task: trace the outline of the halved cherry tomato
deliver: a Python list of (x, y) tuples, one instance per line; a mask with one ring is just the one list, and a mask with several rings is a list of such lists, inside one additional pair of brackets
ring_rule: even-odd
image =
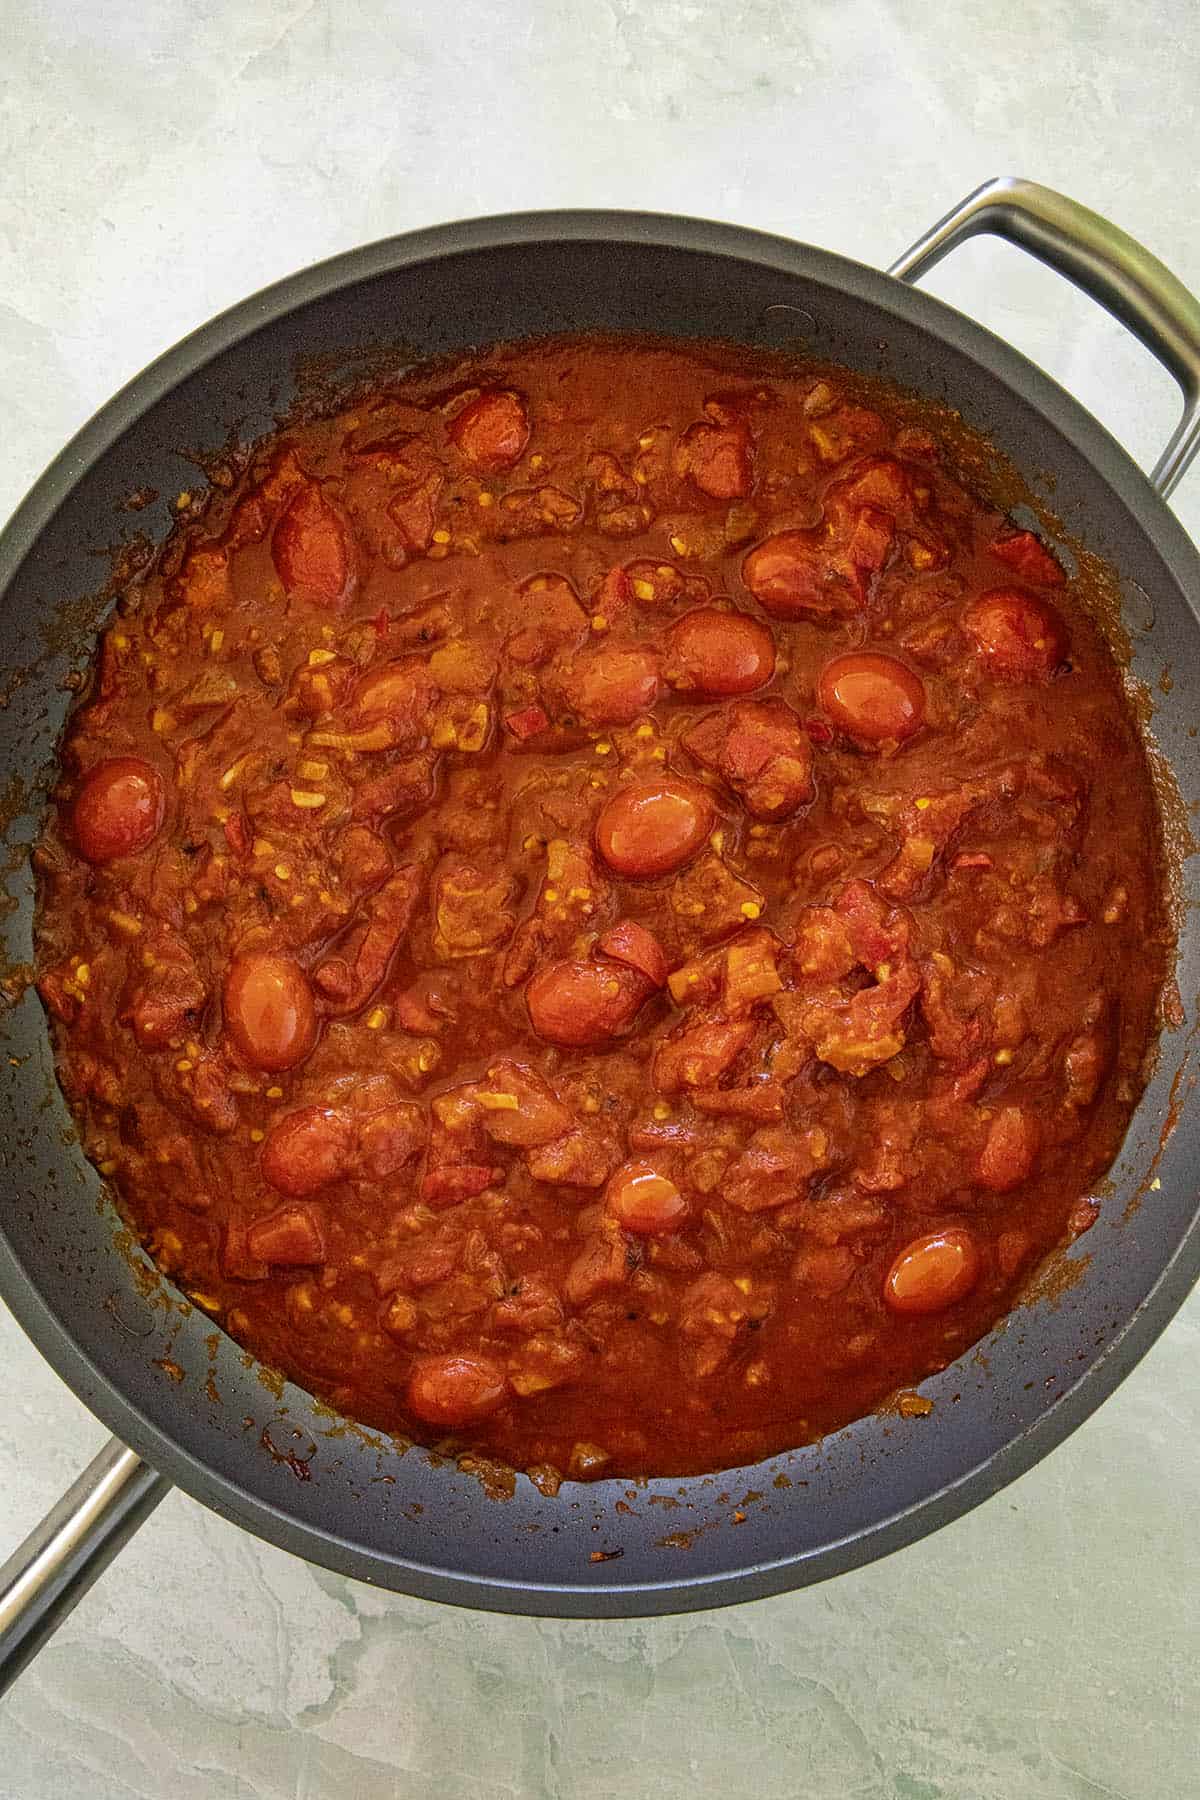
[(767, 626), (743, 613), (703, 607), (681, 617), (670, 629), (667, 678), (677, 687), (705, 698), (746, 693), (758, 689), (771, 680), (775, 667), (775, 643)]
[(522, 455), (531, 433), (527, 410), (521, 398), (511, 391), (491, 389), (482, 392), (455, 417), (449, 428), (450, 439), (469, 463), (483, 472), (498, 472), (512, 467)]
[(835, 658), (825, 666), (818, 681), (818, 696), (821, 706), (850, 737), (870, 743), (907, 739), (920, 729), (925, 717), (925, 689), (919, 677), (895, 657), (875, 652), (855, 652)]
[(609, 1182), (605, 1198), (606, 1210), (622, 1227), (638, 1235), (666, 1235), (678, 1229), (688, 1215), (687, 1202), (676, 1183), (644, 1161), (630, 1161), (616, 1171)]
[(500, 1409), (508, 1395), (507, 1375), (499, 1364), (485, 1357), (454, 1354), (420, 1356), (413, 1364), (406, 1393), (408, 1407), (422, 1421), (448, 1429), (481, 1421)]
[(158, 771), (140, 758), (120, 757), (101, 762), (88, 773), (75, 798), (71, 816), (72, 833), (80, 855), (95, 865), (145, 850), (161, 828), (165, 810), (165, 785)]
[(604, 805), (596, 825), (596, 844), (603, 859), (617, 874), (648, 879), (674, 872), (692, 859), (704, 845), (715, 824), (715, 808), (707, 790), (698, 784), (663, 776), (627, 783)]
[(1064, 623), (1053, 606), (1018, 589), (997, 588), (982, 594), (963, 611), (963, 626), (979, 647), (991, 675), (1000, 682), (1017, 683), (1048, 678), (1066, 657), (1068, 640)]
[(254, 952), (234, 958), (226, 975), (223, 992), (225, 1026), (236, 1048), (250, 1066), (276, 1073), (293, 1067), (307, 1058), (316, 1043), (317, 1023), (313, 994), (304, 970), (290, 956)]
[(966, 1297), (978, 1282), (981, 1266), (980, 1253), (973, 1234), (964, 1227), (951, 1227), (929, 1232), (915, 1239), (903, 1248), (892, 1263), (884, 1282), (884, 1300), (895, 1313), (915, 1315), (942, 1311)]
[(619, 1035), (629, 1027), (651, 987), (647, 979), (635, 970), (612, 962), (561, 961), (552, 964), (533, 976), (525, 989), (528, 1009), (534, 1031), (546, 1041), (572, 1048), (600, 1044)]

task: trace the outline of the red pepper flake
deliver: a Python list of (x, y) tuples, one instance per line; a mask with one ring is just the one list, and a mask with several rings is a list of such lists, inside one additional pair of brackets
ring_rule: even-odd
[(543, 730), (549, 722), (548, 716), (540, 706), (533, 705), (505, 716), (504, 722), (507, 729), (519, 740), (524, 740)]
[(833, 742), (834, 732), (827, 722), (814, 717), (804, 720), (804, 729), (813, 743), (820, 746), (826, 746)]
[(240, 857), (249, 856), (251, 843), (246, 822), (241, 812), (231, 813), (224, 822), (223, 831), (231, 852)]
[(733, 1515), (733, 1523), (739, 1525), (746, 1522), (747, 1514), (742, 1511), (735, 1511)]
[(595, 1551), (590, 1554), (590, 1561), (594, 1564), (604, 1563), (622, 1557), (625, 1552), (622, 1548), (603, 1551)]
[(380, 637), (385, 635), (390, 625), (390, 617), (385, 608), (381, 607), (379, 611), (370, 622), (372, 627)]

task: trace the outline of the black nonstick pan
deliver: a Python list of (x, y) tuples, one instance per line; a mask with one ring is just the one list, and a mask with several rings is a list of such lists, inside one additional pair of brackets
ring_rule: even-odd
[[(18, 980), (0, 1022), (0, 1293), (48, 1360), (117, 1438), (0, 1574), (0, 1684), (15, 1673), (170, 1483), (277, 1545), (352, 1576), (431, 1599), (512, 1612), (590, 1617), (664, 1613), (740, 1601), (823, 1579), (897, 1548), (978, 1504), (1047, 1453), (1106, 1397), (1169, 1321), (1200, 1271), (1200, 1116), (1191, 1105), (1200, 983), (1200, 880), (1185, 858), (1177, 979), (1187, 1023), (1167, 1034), (1093, 1229), (1068, 1254), (1080, 1277), (1025, 1305), (972, 1353), (922, 1385), (935, 1404), (927, 1418), (867, 1417), (812, 1448), (708, 1478), (566, 1486), (551, 1500), (522, 1478), (500, 1499), (468, 1471), (357, 1429), (255, 1365), (139, 1258), (73, 1138), (38, 997)], [(374, 244), (287, 279), (205, 326), (150, 367), (102, 410), (48, 469), (0, 537), (0, 815), (9, 906), (2, 919), (10, 971), (30, 962), (34, 888), (27, 853), (38, 832), (74, 673), (86, 667), (104, 607), (80, 602), (97, 589), (98, 552), (133, 530), (165, 538), (174, 495), (198, 481), (184, 453), (262, 434), (290, 404), (303, 358), (331, 368), (403, 339), (414, 361), (495, 340), (593, 328), (729, 339), (805, 352), (889, 377), (957, 410), (1009, 458), (1073, 536), (1117, 570), (1135, 674), (1149, 685), (1169, 663), (1174, 685), (1157, 697), (1152, 731), (1186, 806), (1200, 804), (1200, 558), (1164, 502), (1200, 443), (1200, 307), (1151, 256), (1096, 216), (1031, 183), (999, 180), (973, 194), (886, 274), (809, 247), (730, 226), (630, 213), (547, 213), (464, 222)], [(1062, 272), (1123, 320), (1177, 377), (1187, 401), (1183, 421), (1149, 480), (1082, 407), (1009, 347), (909, 284), (963, 237), (983, 230), (1005, 235)], [(134, 489), (165, 497), (133, 517), (119, 508)]]

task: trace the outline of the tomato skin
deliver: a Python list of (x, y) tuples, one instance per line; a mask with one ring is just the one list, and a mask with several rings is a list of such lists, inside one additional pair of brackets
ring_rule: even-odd
[(821, 707), (849, 737), (866, 744), (905, 740), (917, 732), (925, 720), (925, 688), (919, 677), (898, 659), (878, 652), (854, 652), (835, 658), (824, 667), (818, 682), (818, 699)]
[(226, 1029), (238, 1052), (249, 1065), (270, 1072), (281, 1072), (302, 1063), (312, 1051), (317, 1038), (317, 1018), (312, 990), (303, 969), (290, 957), (276, 954), (252, 952), (235, 958), (226, 974), (223, 996)]
[(1048, 679), (1065, 659), (1068, 648), (1067, 630), (1057, 610), (1049, 603), (1015, 588), (996, 588), (983, 593), (964, 610), (962, 622), (965, 629), (976, 644), (989, 674), (997, 681), (1014, 684)]
[(665, 776), (628, 783), (607, 802), (596, 821), (596, 843), (600, 856), (615, 873), (634, 878), (652, 878), (676, 872), (700, 851), (715, 825), (716, 811), (707, 790), (697, 784)]
[(157, 835), (165, 815), (166, 791), (162, 777), (152, 765), (137, 757), (118, 757), (99, 763), (88, 773), (76, 795), (71, 812), (72, 835), (80, 855), (91, 864), (100, 864), (145, 850)]
[(896, 1256), (884, 1280), (884, 1301), (892, 1312), (902, 1315), (923, 1315), (944, 1310), (966, 1297), (976, 1286), (981, 1270), (981, 1257), (974, 1235), (964, 1227), (949, 1227), (931, 1231), (911, 1241)]
[(479, 1422), (495, 1413), (509, 1397), (507, 1375), (499, 1364), (486, 1357), (450, 1354), (420, 1356), (412, 1366), (406, 1392), (407, 1403), (411, 1411), (425, 1423), (452, 1428)]
[(264, 1180), (272, 1187), (291, 1198), (303, 1198), (344, 1177), (352, 1160), (355, 1142), (353, 1126), (345, 1115), (332, 1108), (308, 1105), (289, 1114), (274, 1127), (262, 1146), (260, 1165)]
[(650, 1236), (667, 1235), (677, 1230), (688, 1216), (688, 1205), (676, 1184), (646, 1161), (637, 1160), (626, 1163), (610, 1178), (605, 1199), (606, 1210), (623, 1228), (637, 1235)]
[(631, 1024), (651, 985), (638, 971), (620, 964), (565, 960), (550, 964), (531, 978), (526, 989), (526, 1002), (534, 1031), (546, 1041), (568, 1047), (582, 1047), (601, 1044), (621, 1034)]
[(455, 417), (449, 429), (450, 438), (465, 460), (483, 472), (494, 473), (511, 468), (520, 458), (529, 440), (530, 426), (527, 410), (519, 395), (507, 390), (490, 389), (482, 392)]
[(670, 658), (668, 677), (677, 687), (706, 699), (753, 692), (770, 682), (775, 672), (775, 643), (767, 626), (743, 613), (701, 607), (677, 620), (669, 632)]
[(292, 498), (276, 526), (272, 539), (272, 556), (276, 571), (289, 597), (335, 611), (341, 610), (351, 595), (353, 571), (353, 555), (348, 529), (340, 513), (332, 506), (316, 483), (306, 482)]
[(669, 971), (667, 956), (657, 938), (647, 929), (635, 921), (624, 919), (609, 928), (598, 940), (597, 948), (605, 955), (641, 973), (658, 990), (666, 984)]

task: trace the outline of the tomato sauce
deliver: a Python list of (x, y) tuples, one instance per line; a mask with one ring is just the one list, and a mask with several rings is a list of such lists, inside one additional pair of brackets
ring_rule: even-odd
[(1171, 947), (1158, 819), (1146, 758), (1109, 651), (1053, 552), (959, 486), (935, 437), (859, 401), (827, 371), (757, 367), (751, 354), (712, 347), (565, 338), (425, 371), (258, 445), (235, 486), (182, 526), (109, 627), (63, 745), (59, 803), (38, 849), (40, 990), (54, 1020), (60, 1077), (89, 1149), (156, 1262), (245, 1347), (351, 1415), (374, 1425), (566, 1476), (693, 1473), (755, 1459), (811, 1440), (955, 1358), (1005, 1312), (1114, 1156), (1139, 1094)]

